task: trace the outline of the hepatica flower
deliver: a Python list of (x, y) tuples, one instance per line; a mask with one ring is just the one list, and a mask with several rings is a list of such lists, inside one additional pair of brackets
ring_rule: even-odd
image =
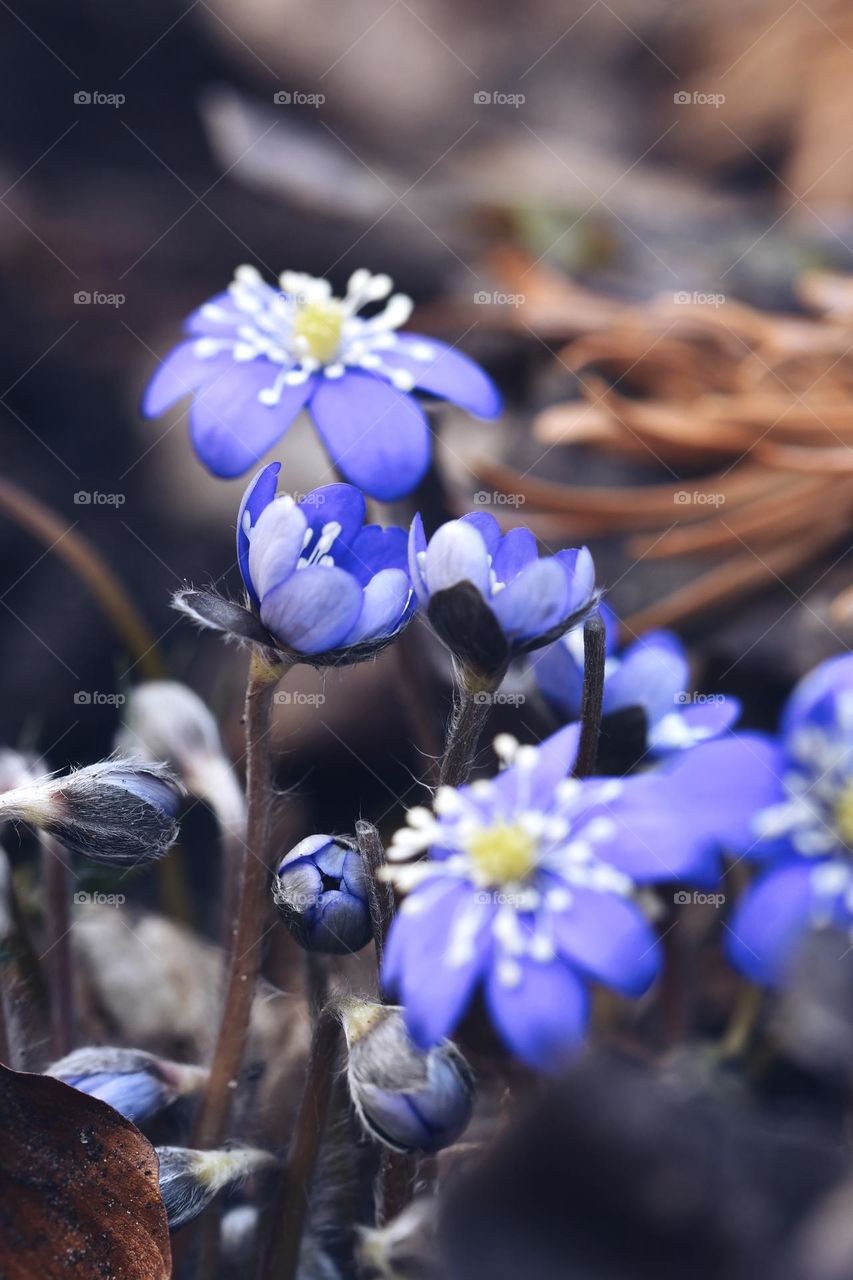
[(750, 768), (763, 782), (766, 801), (753, 815), (734, 850), (758, 862), (763, 868), (736, 908), (727, 935), (728, 952), (739, 969), (756, 982), (774, 984), (783, 979), (806, 929), (833, 926), (853, 936), (853, 654), (824, 661), (798, 684), (784, 709), (778, 739), (764, 742), (762, 758), (730, 765), (724, 757), (719, 783), (723, 796), (730, 781), (738, 786), (737, 769)]
[(250, 608), (230, 604), (212, 593), (189, 590), (176, 596), (176, 605), (202, 623), (283, 652), (286, 659), (320, 665), (352, 663), (374, 655), (400, 632), (411, 613), (412, 595), (407, 568), (406, 536), (404, 530), (364, 524), (365, 502), (363, 494), (352, 485), (334, 484), (312, 491), (298, 503), (288, 495), (275, 497), (280, 463), (271, 463), (257, 474), (246, 491), (238, 515), (237, 556)]
[[(175, 401), (192, 392), (189, 428), (198, 457), (216, 475), (227, 478), (243, 474), (276, 443), (303, 407), (308, 407), (331, 459), (342, 475), (381, 501), (399, 498), (412, 490), (424, 475), (430, 458), (430, 431), (413, 391), (452, 401), (486, 419), (498, 415), (502, 403), (493, 384), (476, 364), (446, 344), (398, 330), (411, 315), (412, 301), (399, 293), (391, 297), (391, 278), (361, 270), (351, 276), (344, 298), (334, 297), (327, 281), (288, 270), (279, 277), (278, 288), (264, 281), (255, 267), (239, 267), (229, 288), (192, 314), (186, 324), (190, 337), (167, 357), (146, 390), (142, 406), (145, 417), (157, 417)], [(383, 311), (366, 318), (358, 312), (387, 298)]]
[(414, 517), (409, 536), (409, 566), (415, 592), (432, 626), (469, 675), (491, 684), (503, 677), (511, 658), (551, 642), (570, 626), (576, 625), (595, 604), (595, 579), (593, 562), (588, 549), (561, 551), (552, 556), (539, 557), (535, 536), (526, 529), (514, 529), (502, 536), (497, 520), (487, 513), (474, 513), (446, 523), (427, 541), (420, 516)]
[(331, 954), (347, 954), (365, 947), (373, 936), (368, 903), (368, 879), (360, 852), (348, 841), (326, 835), (314, 835), (306, 838), (287, 854), (278, 867), (273, 887), (274, 900), (292, 935), (307, 950)]
[[(638, 707), (644, 715), (646, 734), (645, 750), (655, 757), (715, 738), (730, 728), (740, 715), (740, 703), (734, 698), (717, 695), (693, 695), (689, 693), (689, 665), (684, 647), (675, 633), (663, 630), (647, 633), (617, 653), (618, 621), (610, 609), (601, 604), (606, 636), (606, 660), (603, 712), (606, 717)], [(532, 670), (546, 700), (568, 722), (580, 716), (583, 684), (584, 656), (582, 632), (574, 629), (537, 654)]]
[(717, 862), (709, 842), (691, 837), (688, 800), (675, 776), (654, 773), (627, 779), (568, 778), (577, 749), (578, 726), (568, 726), (537, 747), (520, 746), (511, 738), (496, 739), (496, 750), (511, 764), (493, 780), (437, 791), (433, 812), (417, 808), (408, 814), (409, 827), (396, 834), (388, 856), (395, 864), (428, 852), (428, 857), (391, 868), (387, 875), (406, 895), (389, 934), (383, 969), (384, 986), (401, 999), (411, 1037), (423, 1049), (435, 1044), (455, 1028), (477, 992), (481, 992), (494, 1025), (511, 1052), (534, 1067), (556, 1067), (581, 1041), (588, 1017), (590, 981), (598, 981), (626, 995), (639, 996), (652, 983), (660, 967), (660, 946), (638, 900), (638, 887), (656, 881), (714, 882)]

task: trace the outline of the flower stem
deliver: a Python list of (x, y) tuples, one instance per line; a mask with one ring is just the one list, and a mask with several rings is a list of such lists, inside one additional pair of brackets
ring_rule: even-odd
[(444, 752), (439, 769), (439, 784), (455, 787), (465, 784), (472, 769), (483, 727), (487, 718), (491, 700), (489, 690), (474, 691), (463, 678), (456, 681), (453, 712), (448, 728)]
[(0, 511), (60, 557), (86, 586), (98, 603), (145, 677), (151, 679), (162, 677), (163, 670), (154, 638), (121, 583), (92, 544), (63, 521), (52, 509), (4, 477), (0, 481)]
[(244, 1056), (254, 992), (262, 957), (261, 943), (270, 914), (269, 871), (267, 863), (273, 792), (273, 768), (270, 736), (271, 714), (274, 689), (284, 670), (280, 664), (272, 665), (253, 650), (246, 693), (245, 718), (248, 815), (239, 892), (236, 907), (220, 1025), (207, 1086), (191, 1144), (199, 1148), (219, 1147), (225, 1137), (231, 1105)]
[(271, 1214), (272, 1229), (259, 1274), (262, 1280), (296, 1280), (303, 1234), (315, 1168), (323, 1134), (338, 1063), (341, 1035), (340, 1019), (336, 1007), (328, 1004), (319, 1014), (315, 1023), (306, 1074), (306, 1082), (296, 1119), (290, 1155)]
[(720, 1057), (726, 1061), (735, 1060), (743, 1056), (749, 1045), (761, 1010), (762, 1000), (761, 991), (750, 983), (744, 983), (739, 990), (732, 1013), (719, 1047)]
[(358, 820), (355, 829), (357, 842), (367, 874), (368, 892), (368, 904), (371, 918), (376, 954), (377, 968), (381, 969), (384, 947), (393, 917), (395, 908), (393, 891), (390, 885), (383, 883), (377, 875), (385, 862), (385, 853), (377, 828), (365, 820)]
[(584, 663), (580, 737), (574, 773), (579, 778), (589, 777), (595, 772), (602, 716), (602, 707), (605, 673), (605, 626), (600, 614), (597, 610), (585, 622), (583, 631), (584, 651)]
[(72, 955), (71, 948), (71, 924), (69, 902), (71, 891), (71, 873), (67, 854), (61, 845), (48, 834), (41, 833), (41, 874), (45, 908), (44, 957), (48, 978), (51, 1052), (54, 1059), (64, 1057), (74, 1046), (75, 1028)]

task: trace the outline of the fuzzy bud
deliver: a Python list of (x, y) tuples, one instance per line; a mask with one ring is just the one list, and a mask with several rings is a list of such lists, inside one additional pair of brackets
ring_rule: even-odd
[(49, 1066), (44, 1073), (109, 1104), (133, 1123), (140, 1123), (162, 1110), (178, 1098), (198, 1092), (207, 1080), (207, 1072), (204, 1068), (172, 1062), (143, 1051), (105, 1046), (78, 1049)]
[(171, 773), (162, 766), (141, 766), (128, 761), (110, 760), (72, 771), (66, 775), (41, 778), (0, 795), (0, 817), (29, 823), (54, 835), (65, 847), (100, 863), (129, 866), (152, 861), (164, 855), (177, 837), (177, 815), (182, 789)]
[(473, 1103), (473, 1076), (464, 1057), (448, 1039), (426, 1052), (418, 1049), (408, 1035), (401, 1009), (350, 998), (341, 1002), (340, 1015), (349, 1050), (348, 1077), (350, 1096), (364, 1127), (376, 1139), (396, 1151), (433, 1153), (455, 1142), (470, 1121)]
[(289, 930), (302, 947), (307, 950), (329, 954), (347, 954), (361, 949), (372, 940), (372, 930), (368, 901), (367, 877), (361, 854), (351, 841), (316, 834), (300, 842), (280, 863), (273, 886), (274, 900)]
[(129, 758), (164, 763), (174, 770), (189, 792), (207, 802), (225, 825), (239, 829), (243, 826), (245, 803), (243, 793), (230, 762), (225, 753), (216, 721), (204, 702), (187, 686), (173, 681), (151, 681), (138, 686), (129, 696), (116, 743), (118, 750)]
[(155, 1148), (160, 1162), (159, 1183), (171, 1231), (196, 1218), (213, 1200), (219, 1192), (243, 1182), (254, 1173), (265, 1171), (275, 1166), (276, 1160), (270, 1153), (252, 1148), (240, 1148), (205, 1151), (166, 1146)]

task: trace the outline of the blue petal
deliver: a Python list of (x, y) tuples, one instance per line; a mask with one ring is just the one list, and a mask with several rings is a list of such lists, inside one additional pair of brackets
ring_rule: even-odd
[(518, 964), (520, 980), (511, 984), (501, 981), (499, 963), (492, 963), (485, 987), (486, 1002), (493, 1022), (502, 1039), (516, 1057), (538, 1070), (557, 1071), (577, 1051), (582, 1041), (589, 1016), (589, 996), (585, 983), (569, 965), (558, 959), (547, 964), (520, 957), (512, 959)]
[(625, 650), (618, 666), (606, 681), (603, 708), (606, 715), (634, 705), (644, 707), (650, 727), (654, 725), (667, 714), (680, 711), (684, 704), (684, 693), (689, 683), (689, 668), (683, 647), (672, 633), (660, 631), (643, 636)]
[[(493, 382), (475, 362), (454, 348), (432, 338), (406, 333), (397, 333), (395, 346), (383, 352), (383, 362), (396, 369), (404, 369), (411, 373), (417, 387), (437, 397), (451, 401), (481, 417), (496, 418), (502, 411), (502, 400)], [(425, 360), (415, 359), (413, 353), (419, 348), (430, 351), (432, 358)]]
[(541, 649), (532, 656), (531, 668), (537, 683), (544, 697), (564, 719), (574, 719), (580, 715), (583, 689), (583, 661), (579, 665), (573, 653), (573, 644), (579, 629), (575, 629), (572, 633)]
[(335, 567), (317, 565), (299, 569), (261, 601), (260, 617), (266, 627), (288, 647), (307, 655), (318, 654), (336, 648), (355, 624), (362, 607), (362, 592), (358, 583), (347, 573)]
[(195, 355), (195, 341), (182, 343), (166, 357), (148, 384), (144, 393), (141, 406), (142, 415), (147, 418), (156, 418), (176, 401), (189, 394), (208, 379), (214, 380), (230, 363), (230, 357), (215, 359), (201, 359)]
[(372, 940), (372, 930), (369, 912), (366, 902), (347, 893), (328, 889), (322, 896), (318, 916), (311, 930), (311, 942), (316, 947), (334, 954), (343, 954), (360, 950)]
[(272, 502), (261, 512), (252, 534), (249, 555), (249, 573), (251, 582), (261, 602), (273, 590), (293, 574), (302, 551), (306, 529), (304, 515), (288, 495)]
[(482, 512), (473, 512), (461, 516), (459, 522), (472, 525), (480, 534), (486, 546), (489, 555), (494, 556), (501, 540), (501, 531), (499, 523), (490, 513)]
[[(500, 797), (507, 811), (517, 808), (549, 808), (553, 802), (554, 790), (559, 783), (569, 775), (575, 762), (580, 733), (580, 725), (575, 723), (567, 726), (553, 734), (538, 746), (530, 764), (512, 764), (493, 780), (492, 788)], [(470, 794), (470, 788), (465, 787), (466, 794)]]
[(558, 552), (553, 558), (562, 565), (566, 573), (569, 587), (567, 599), (566, 614), (575, 613), (592, 601), (595, 590), (595, 569), (592, 556), (587, 546), (579, 549), (569, 549)]
[(571, 885), (572, 903), (565, 911), (550, 913), (555, 944), (562, 955), (590, 977), (630, 996), (641, 995), (657, 977), (661, 964), (657, 935), (635, 903), (615, 894)]
[(303, 858), (312, 860), (318, 857), (324, 849), (336, 846), (332, 836), (321, 834), (317, 834), (304, 838), (279, 862), (277, 874), (280, 874), (287, 867)]
[(381, 379), (365, 373), (348, 373), (338, 379), (322, 378), (310, 406), (317, 428), (336, 467), (349, 480), (380, 501), (391, 501), (403, 497), (417, 486), (427, 470), (431, 454), (430, 430), (423, 413), (413, 398), (397, 390)]
[(483, 596), (488, 598), (490, 590), (490, 568), (487, 547), (479, 531), (472, 524), (459, 520), (448, 522), (441, 526), (429, 541), (426, 554), (425, 577), (430, 595), (466, 581), (472, 583)]
[(568, 583), (565, 571), (556, 558), (552, 557), (529, 564), (502, 590), (490, 598), (489, 603), (508, 639), (520, 642), (542, 635), (567, 616)]
[(146, 1071), (111, 1075), (107, 1073), (82, 1078), (74, 1087), (83, 1092), (103, 1101), (134, 1123), (144, 1120), (162, 1108), (164, 1100), (164, 1088), (162, 1083)]
[(733, 964), (754, 982), (773, 985), (781, 980), (794, 957), (797, 947), (809, 925), (815, 900), (812, 879), (816, 863), (797, 861), (772, 870), (760, 877), (742, 896), (727, 927), (726, 950)]
[(242, 578), (247, 591), (255, 606), (259, 607), (260, 599), (252, 583), (249, 569), (250, 531), (255, 526), (262, 511), (275, 497), (281, 464), (274, 461), (258, 471), (245, 490), (238, 513), (237, 524), (237, 556)]
[[(490, 955), (491, 944), (489, 931), (495, 908), (490, 904), (478, 903), (470, 885), (453, 879), (429, 883), (411, 893), (393, 921), (383, 959), (382, 982), (384, 989), (397, 993), (404, 1007), (407, 1027), (412, 1038), (420, 1048), (427, 1049), (449, 1035), (465, 1011)], [(471, 946), (465, 954), (455, 954), (451, 945), (455, 931), (463, 919), (471, 926)]]
[(336, 546), (334, 556), (336, 564), (350, 573), (364, 586), (373, 575), (383, 569), (401, 569), (408, 575), (408, 537), (404, 530), (393, 526), (385, 528), (375, 525), (366, 525), (347, 548), (341, 550)]
[(722, 696), (709, 702), (687, 705), (680, 713), (674, 712), (660, 720), (649, 731), (649, 748), (656, 754), (691, 747), (720, 736), (732, 727), (740, 716), (741, 704), (737, 698)]
[(496, 580), (506, 584), (516, 577), (524, 567), (537, 559), (538, 553), (536, 538), (530, 531), (524, 528), (517, 528), (509, 531), (502, 539), (493, 553), (493, 567)]
[(837, 723), (837, 700), (840, 695), (853, 691), (853, 655), (848, 653), (822, 662), (798, 683), (788, 700), (782, 718), (781, 730), (783, 738), (788, 739), (800, 728), (810, 723), (826, 728)]
[[(361, 491), (351, 484), (335, 483), (314, 489), (300, 501), (299, 508), (316, 537), (327, 524), (335, 522), (341, 525), (341, 530), (331, 552), (336, 564), (340, 553), (354, 540), (363, 526), (365, 514), (365, 499)], [(313, 547), (313, 540), (305, 547), (305, 554), (309, 555)]]
[(427, 544), (421, 513), (416, 513), (411, 524), (408, 541), (408, 561), (409, 571), (412, 583), (421, 605), (426, 606), (429, 601), (429, 591), (420, 557), (426, 556)]
[(395, 632), (399, 627), (405, 614), (411, 590), (408, 573), (399, 569), (384, 569), (374, 576), (363, 590), (363, 608), (355, 626), (345, 637), (345, 644), (350, 645), (380, 639)]
[(279, 367), (265, 360), (252, 362), (235, 362), (226, 371), (203, 384), (194, 397), (190, 413), (191, 439), (200, 459), (214, 474), (224, 478), (231, 478), (242, 474), (261, 458), (284, 432), (310, 397), (313, 387), (311, 378), (299, 386), (284, 388), (277, 406), (264, 406), (258, 399), (259, 392), (274, 382)]
[[(193, 335), (227, 337), (246, 317), (239, 311), (229, 290), (225, 290), (207, 301), (189, 315), (184, 324), (185, 330)], [(212, 318), (208, 312), (212, 307), (225, 314), (220, 318)]]

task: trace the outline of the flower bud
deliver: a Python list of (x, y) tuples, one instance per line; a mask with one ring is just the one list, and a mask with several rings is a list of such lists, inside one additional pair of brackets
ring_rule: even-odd
[(245, 805), (243, 792), (224, 750), (216, 721), (204, 702), (188, 686), (172, 681), (150, 681), (139, 686), (129, 695), (116, 743), (118, 750), (127, 757), (167, 764), (179, 777), (190, 793), (206, 801), (225, 825), (242, 829)]
[(452, 1144), (469, 1124), (473, 1103), (473, 1076), (463, 1055), (446, 1039), (425, 1053), (418, 1049), (408, 1035), (401, 1009), (353, 999), (342, 1001), (340, 1013), (349, 1052), (348, 1079), (351, 1098), (364, 1127), (377, 1140), (397, 1151), (432, 1153)]
[(314, 835), (300, 842), (280, 863), (273, 887), (274, 900), (292, 935), (304, 949), (329, 954), (345, 954), (359, 950), (372, 939), (372, 931), (368, 900), (367, 876), (361, 854), (350, 841), (325, 835)]
[(145, 766), (114, 759), (72, 771), (66, 775), (41, 778), (0, 795), (0, 817), (27, 822), (54, 835), (66, 848), (108, 865), (132, 865), (148, 862), (163, 856), (177, 837), (176, 819), (182, 787), (164, 766)]
[(167, 1146), (155, 1148), (160, 1162), (159, 1184), (171, 1232), (195, 1218), (213, 1201), (218, 1192), (240, 1183), (253, 1174), (273, 1167), (277, 1163), (270, 1153), (253, 1148), (227, 1149), (204, 1151)]
[(179, 1098), (199, 1091), (208, 1077), (204, 1068), (176, 1063), (139, 1050), (105, 1046), (78, 1049), (48, 1067), (44, 1073), (109, 1104), (133, 1123), (141, 1123)]

